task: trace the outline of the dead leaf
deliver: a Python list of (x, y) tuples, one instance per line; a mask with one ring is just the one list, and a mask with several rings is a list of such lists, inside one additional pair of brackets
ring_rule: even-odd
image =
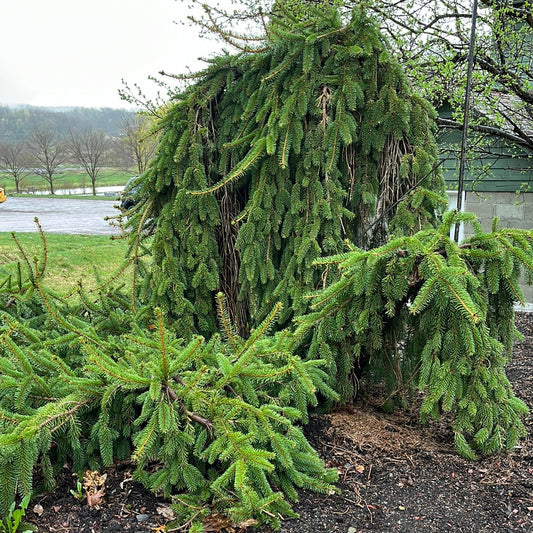
[(166, 506), (159, 506), (156, 508), (156, 512), (162, 516), (167, 520), (171, 520), (175, 518), (176, 514), (170, 507)]
[(39, 516), (40, 516), (43, 514), (44, 510), (43, 506), (39, 504), (36, 504), (33, 508), (33, 512)]
[(102, 489), (95, 492), (87, 492), (87, 506), (90, 507), (94, 507), (101, 504), (103, 501), (104, 493), (103, 489)]
[(232, 527), (232, 523), (230, 519), (224, 515), (217, 513), (213, 513), (203, 519), (202, 522), (205, 532), (219, 532), (225, 530), (234, 531)]
[(363, 473), (365, 469), (364, 465), (356, 465), (355, 470), (359, 473)]
[(105, 493), (105, 482), (107, 478), (107, 474), (100, 475), (98, 471), (91, 471), (87, 470), (84, 474), (83, 483), (83, 487), (86, 492), (87, 503), (88, 507), (92, 507), (102, 504)]
[(249, 527), (253, 527), (257, 525), (257, 520), (251, 518), (241, 522), (237, 523), (236, 526), (237, 527), (243, 529), (245, 529)]
[(83, 483), (83, 488), (89, 491), (95, 491), (104, 486), (105, 482), (107, 478), (107, 473), (100, 475), (98, 471), (91, 471), (87, 470), (84, 474)]

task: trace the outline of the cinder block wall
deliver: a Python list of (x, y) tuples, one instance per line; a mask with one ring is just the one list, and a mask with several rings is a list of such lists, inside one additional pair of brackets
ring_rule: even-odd
[[(518, 195), (514, 193), (506, 192), (488, 192), (476, 194), (471, 192), (466, 192), (465, 211), (475, 213), (478, 217), (485, 231), (490, 231), (493, 218), (497, 216), (500, 220), (500, 227), (508, 227), (529, 230), (533, 229), (533, 193), (523, 193)], [(524, 284), (525, 282), (521, 284), (526, 302), (533, 303), (533, 286)], [(467, 227), (465, 230), (465, 237), (471, 236), (471, 229)]]

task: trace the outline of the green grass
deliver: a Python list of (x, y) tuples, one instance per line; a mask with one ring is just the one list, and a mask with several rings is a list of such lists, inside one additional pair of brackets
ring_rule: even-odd
[[(94, 236), (51, 234), (46, 236), (47, 258), (47, 267), (43, 285), (61, 295), (68, 295), (76, 289), (78, 281), (82, 281), (84, 287), (88, 290), (94, 289), (117, 273), (123, 264), (127, 248), (127, 242), (122, 239), (112, 239), (108, 236)], [(0, 284), (4, 281), (5, 277), (11, 275), (14, 282), (17, 277), (17, 263), (21, 261), (24, 266), (21, 254), (11, 234), (0, 232)], [(43, 250), (43, 243), (39, 233), (18, 233), (16, 237), (31, 263), (35, 257), (41, 262), (44, 255)], [(131, 269), (127, 269), (123, 275), (125, 284), (131, 281)]]
[[(61, 172), (57, 177), (54, 183), (54, 189), (80, 188), (83, 187), (90, 189), (91, 185), (88, 175), (82, 169), (75, 171), (70, 169)], [(108, 186), (123, 186), (130, 178), (137, 173), (133, 170), (128, 170), (109, 168), (105, 168), (100, 171), (97, 180), (97, 187)], [(49, 184), (41, 177), (35, 175), (31, 175), (24, 178), (21, 187), (23, 189), (32, 189), (38, 191), (49, 191)], [(13, 194), (15, 190), (14, 182), (8, 174), (0, 172), (0, 187), (4, 188), (7, 194)]]

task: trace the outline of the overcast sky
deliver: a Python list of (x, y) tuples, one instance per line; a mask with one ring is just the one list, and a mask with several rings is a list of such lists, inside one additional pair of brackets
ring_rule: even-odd
[(201, 64), (197, 58), (201, 56), (206, 57), (221, 45), (197, 36), (197, 30), (176, 23), (186, 19), (187, 9), (180, 0), (0, 0), (0, 105), (13, 104), (27, 104), (41, 106), (128, 107), (118, 96), (122, 78), (131, 85), (138, 83), (148, 92), (155, 93), (155, 85), (147, 79), (161, 70), (173, 73), (184, 73), (188, 65), (195, 71)]

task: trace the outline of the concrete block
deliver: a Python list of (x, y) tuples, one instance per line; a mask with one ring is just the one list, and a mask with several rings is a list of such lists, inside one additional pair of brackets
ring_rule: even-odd
[(529, 230), (533, 230), (533, 217), (529, 217), (521, 220), (513, 219), (515, 220), (500, 220), (500, 227), (506, 227), (518, 229)]
[(493, 196), (496, 193), (488, 192), (466, 192), (466, 203), (473, 203), (477, 204), (481, 203), (492, 202)]
[(524, 206), (518, 205), (514, 205), (511, 203), (507, 203), (505, 204), (497, 204), (495, 207), (495, 215), (500, 218), (503, 225), (503, 221), (508, 219), (511, 220), (519, 220), (524, 219), (525, 212), (524, 210)]
[(523, 193), (515, 194), (515, 201), (521, 204), (528, 205), (529, 205), (532, 210), (533, 210), (533, 193), (529, 192), (530, 193)]
[(467, 201), (466, 206), (466, 211), (475, 213), (479, 219), (483, 222), (483, 220), (487, 219), (490, 221), (495, 216), (495, 207), (493, 203), (472, 204)]
[(505, 204), (514, 205), (517, 201), (517, 197), (515, 193), (506, 192), (502, 192), (500, 193), (495, 193), (493, 196), (493, 200), (495, 204)]

